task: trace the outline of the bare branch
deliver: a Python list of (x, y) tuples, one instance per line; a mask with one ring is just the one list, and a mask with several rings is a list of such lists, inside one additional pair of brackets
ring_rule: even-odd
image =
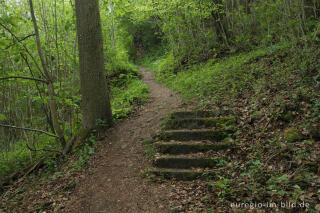
[[(27, 39), (32, 36), (35, 36), (34, 32), (33, 34), (31, 34), (21, 39), (18, 39), (18, 42), (21, 42)], [(4, 49), (9, 49), (10, 47), (14, 45), (15, 44), (12, 44), (8, 46)]]
[(36, 78), (29, 77), (19, 76), (9, 76), (5, 77), (1, 77), (0, 80), (15, 79), (21, 79), (32, 80), (37, 81), (47, 84), (49, 83), (45, 80)]
[(29, 144), (27, 142), (26, 144), (27, 148), (32, 151), (43, 151), (52, 152), (56, 152), (62, 154), (63, 154), (62, 151), (55, 149), (42, 148), (40, 149), (31, 148)]
[(35, 36), (34, 32), (33, 34), (31, 34), (19, 40), (19, 42), (21, 42), (27, 39), (32, 36)]
[(41, 130), (29, 128), (26, 128), (14, 126), (2, 124), (0, 124), (0, 127), (10, 128), (24, 130), (36, 132), (40, 133), (45, 134), (52, 137), (59, 138), (58, 136), (48, 132)]

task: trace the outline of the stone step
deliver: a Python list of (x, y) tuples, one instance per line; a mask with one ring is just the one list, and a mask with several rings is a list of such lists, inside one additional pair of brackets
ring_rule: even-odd
[(153, 163), (155, 167), (164, 168), (175, 168), (180, 169), (199, 168), (210, 168), (215, 166), (216, 162), (214, 159), (205, 157), (200, 155), (186, 154), (184, 155), (160, 155), (156, 156)]
[(174, 119), (179, 119), (194, 118), (198, 118), (213, 117), (230, 114), (232, 114), (232, 111), (228, 111), (224, 110), (226, 111), (182, 111), (172, 112), (169, 117), (169, 118)]
[(233, 116), (226, 116), (222, 117), (218, 117), (212, 118), (213, 117), (207, 118), (191, 118), (173, 119), (169, 119), (165, 124), (164, 128), (167, 129), (198, 129), (203, 128), (218, 127), (222, 127), (229, 126), (235, 124), (236, 120), (237, 119)]
[(172, 179), (174, 178), (178, 180), (191, 181), (191, 180), (200, 179), (206, 179), (206, 178), (211, 176), (211, 177), (215, 175), (215, 172), (212, 170), (198, 169), (178, 169), (158, 168), (152, 168), (147, 172), (150, 174), (168, 179)]
[(207, 141), (183, 141), (185, 142), (175, 141), (171, 142), (159, 141), (160, 142), (155, 142), (154, 145), (155, 150), (159, 152), (159, 153), (168, 154), (184, 154), (202, 152), (206, 152), (211, 150), (215, 151), (224, 150), (230, 148), (233, 144), (234, 143), (228, 141), (226, 142), (217, 142), (215, 143)]
[(227, 129), (228, 128), (225, 129), (211, 129), (181, 130), (175, 130), (163, 131), (159, 136), (160, 139), (165, 141), (176, 140), (182, 141), (199, 140), (200, 140), (220, 141), (227, 137), (231, 134), (235, 132), (233, 128)]

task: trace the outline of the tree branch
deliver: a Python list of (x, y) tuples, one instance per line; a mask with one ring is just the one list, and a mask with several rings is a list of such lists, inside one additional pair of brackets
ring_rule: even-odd
[(32, 151), (43, 151), (52, 152), (56, 152), (62, 154), (63, 154), (62, 151), (54, 149), (50, 149), (46, 148), (39, 149), (31, 148), (27, 142), (26, 144), (27, 148)]
[(59, 138), (58, 136), (48, 132), (41, 130), (29, 128), (26, 128), (14, 126), (2, 124), (0, 124), (0, 127), (10, 128), (24, 130), (36, 132), (40, 133), (45, 134), (52, 137)]
[(23, 47), (28, 54), (32, 59), (40, 73), (44, 76), (47, 76), (45, 75), (44, 75), (39, 65), (36, 60), (31, 53), (27, 47), (24, 43), (20, 42), (19, 38), (8, 28), (3, 24), (0, 21), (0, 26), (6, 30), (6, 31), (10, 33), (12, 37), (18, 41)]
[(19, 76), (9, 76), (5, 77), (0, 77), (0, 80), (15, 79), (21, 79), (32, 80), (37, 81), (47, 84), (49, 83), (45, 80), (36, 78), (29, 77)]
[[(35, 36), (34, 32), (33, 34), (31, 34), (21, 39), (16, 38), (18, 39), (18, 42), (21, 42), (27, 39), (32, 36)], [(15, 44), (12, 44), (8, 46), (4, 49), (9, 49), (10, 47), (14, 45)]]
[[(55, 132), (52, 122), (51, 118), (50, 117), (47, 109), (43, 103), (42, 102), (41, 107), (43, 110), (46, 116), (47, 121), (53, 133), (54, 132)], [(28, 61), (28, 58), (23, 55), (25, 54), (21, 53), (20, 54), (21, 56), (26, 63), (33, 78), (35, 78), (35, 76), (30, 65)], [(41, 98), (42, 100), (43, 98), (43, 97), (40, 89), (37, 83), (35, 82), (36, 87), (38, 91), (39, 95)]]
[(21, 42), (32, 36), (35, 36), (34, 32), (33, 34), (31, 34), (19, 40), (19, 42)]

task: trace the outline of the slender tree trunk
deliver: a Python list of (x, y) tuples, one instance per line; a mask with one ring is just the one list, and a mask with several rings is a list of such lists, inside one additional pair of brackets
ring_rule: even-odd
[(112, 21), (112, 26), (111, 24), (112, 30), (112, 38), (113, 46), (113, 50), (116, 50), (115, 37), (115, 33), (114, 18), (114, 6), (112, 2), (110, 4), (111, 11)]
[[(223, 21), (223, 17), (221, 17), (219, 13), (220, 13), (219, 8), (221, 4), (222, 6), (222, 2), (221, 0), (217, 1), (214, 1), (212, 0), (212, 5), (217, 8), (217, 10), (213, 10), (211, 11), (211, 15), (213, 19), (214, 24), (213, 22), (214, 27), (216, 30), (217, 37), (219, 42), (225, 42), (226, 45), (229, 46), (228, 37), (224, 28), (222, 21)], [(224, 13), (223, 16), (225, 15)]]
[(61, 128), (60, 127), (58, 117), (56, 104), (54, 99), (55, 93), (54, 91), (53, 80), (50, 73), (49, 72), (48, 67), (42, 52), (41, 44), (40, 39), (39, 30), (35, 16), (34, 11), (33, 5), (33, 1), (29, 0), (30, 9), (35, 31), (36, 39), (37, 46), (38, 52), (43, 69), (45, 75), (48, 82), (49, 105), (50, 106), (51, 116), (52, 122), (55, 130), (63, 147), (65, 146), (65, 140), (63, 132)]
[(99, 9), (99, 0), (76, 0), (75, 2), (77, 23), (77, 32), (79, 52), (80, 70), (80, 77), (82, 100), (82, 111), (83, 115), (82, 124), (84, 128), (91, 129), (97, 127), (97, 121), (103, 121), (109, 126), (112, 122), (112, 114), (109, 99), (109, 94), (105, 75), (103, 45), (101, 25)]

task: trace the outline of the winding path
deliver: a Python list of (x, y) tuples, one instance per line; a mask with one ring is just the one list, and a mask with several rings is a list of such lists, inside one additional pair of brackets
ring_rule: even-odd
[(150, 166), (150, 162), (146, 159), (143, 141), (147, 140), (151, 138), (151, 134), (160, 129), (161, 122), (161, 118), (167, 115), (170, 111), (180, 109), (182, 101), (175, 93), (162, 85), (156, 83), (154, 79), (154, 73), (140, 67), (142, 74), (142, 79), (149, 87), (151, 92), (149, 101), (131, 117), (119, 123), (113, 128), (107, 131), (103, 144), (99, 149), (96, 154), (94, 162), (94, 168), (90, 168), (93, 174), (88, 174), (78, 185), (74, 194), (72, 195), (70, 204), (66, 207), (65, 212), (79, 212), (94, 213), (103, 212), (110, 213), (137, 212), (160, 213), (169, 212), (168, 205), (168, 194), (165, 185), (152, 182), (142, 178), (141, 174), (146, 167)]

